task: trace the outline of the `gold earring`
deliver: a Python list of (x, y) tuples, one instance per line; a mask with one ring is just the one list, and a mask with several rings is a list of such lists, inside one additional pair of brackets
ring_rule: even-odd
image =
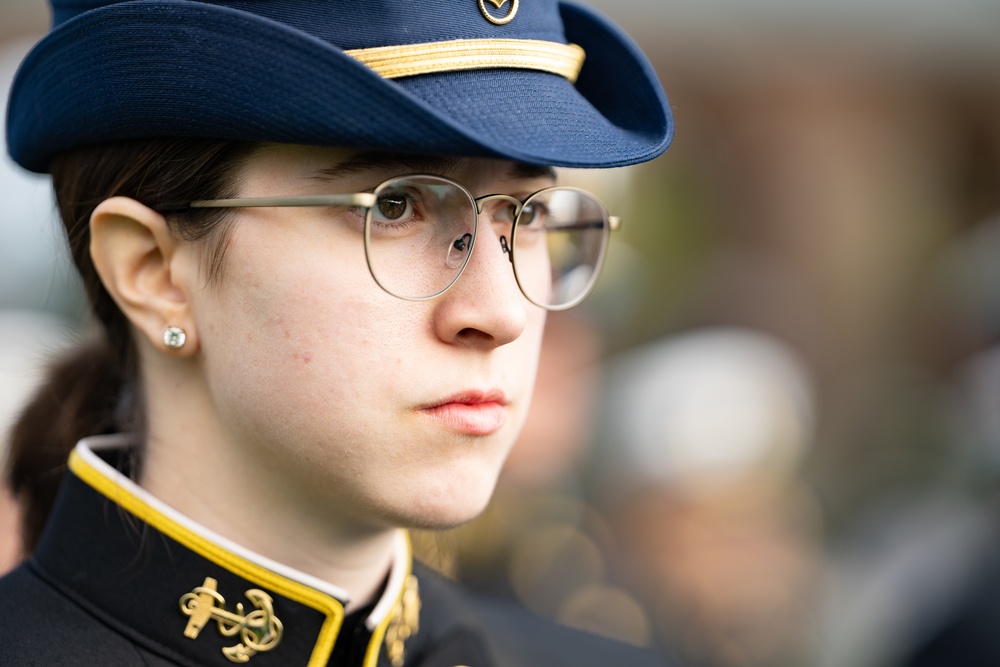
[(173, 326), (167, 326), (163, 333), (163, 342), (165, 346), (171, 349), (180, 349), (186, 344), (186, 333), (182, 328)]

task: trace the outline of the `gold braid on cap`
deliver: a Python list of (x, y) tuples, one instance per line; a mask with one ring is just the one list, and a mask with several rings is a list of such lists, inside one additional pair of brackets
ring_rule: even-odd
[(383, 77), (388, 79), (442, 72), (494, 68), (512, 68), (537, 70), (557, 74), (575, 83), (586, 55), (579, 45), (536, 40), (510, 39), (459, 39), (449, 41), (349, 50), (344, 52), (372, 69)]

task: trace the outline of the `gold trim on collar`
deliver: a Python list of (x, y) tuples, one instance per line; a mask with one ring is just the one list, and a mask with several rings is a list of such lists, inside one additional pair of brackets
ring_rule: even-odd
[(538, 40), (510, 39), (460, 39), (448, 41), (350, 50), (344, 52), (388, 79), (435, 73), (477, 69), (500, 68), (531, 69), (560, 75), (572, 82), (576, 81), (585, 57), (585, 51), (578, 45)]

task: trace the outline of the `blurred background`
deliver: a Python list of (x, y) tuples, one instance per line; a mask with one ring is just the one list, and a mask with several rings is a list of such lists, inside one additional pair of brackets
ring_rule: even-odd
[[(660, 647), (702, 667), (793, 666), (872, 667), (932, 664), (991, 664), (962, 619), (979, 619), (1000, 571), (997, 491), (1000, 486), (1000, 43), (1000, 3), (995, 0), (672, 0), (590, 0), (633, 34), (658, 70), (676, 114), (676, 140), (667, 155), (642, 167), (599, 173), (568, 172), (563, 180), (594, 189), (624, 221), (597, 292), (583, 308), (551, 316), (533, 414), (504, 474), (496, 499), (481, 519), (450, 533), (415, 538), (423, 556), (470, 585), (518, 600), (539, 613), (636, 643)], [(46, 359), (79, 334), (85, 312), (64, 256), (46, 180), (20, 171), (3, 155), (0, 164), (0, 423), (5, 433)], [(48, 10), (42, 0), (0, 0), (0, 75), (5, 93), (20, 58), (48, 25)], [(16, 560), (13, 502), (0, 494), (0, 569)]]

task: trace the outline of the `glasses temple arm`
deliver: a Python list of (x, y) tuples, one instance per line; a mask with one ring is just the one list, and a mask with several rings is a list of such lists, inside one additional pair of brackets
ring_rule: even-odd
[(375, 205), (377, 198), (373, 193), (354, 193), (352, 194), (284, 196), (278, 197), (240, 198), (205, 200), (198, 200), (183, 204), (168, 204), (157, 207), (160, 212), (177, 211), (198, 208), (246, 208), (269, 207), (299, 207), (322, 206), (352, 206), (371, 207)]
[[(588, 222), (581, 222), (565, 225), (557, 225), (545, 227), (548, 230), (572, 230), (599, 229), (605, 226), (605, 223), (602, 219)], [(607, 225), (611, 231), (620, 231), (622, 224), (621, 218), (615, 216), (610, 216), (607, 221)]]

